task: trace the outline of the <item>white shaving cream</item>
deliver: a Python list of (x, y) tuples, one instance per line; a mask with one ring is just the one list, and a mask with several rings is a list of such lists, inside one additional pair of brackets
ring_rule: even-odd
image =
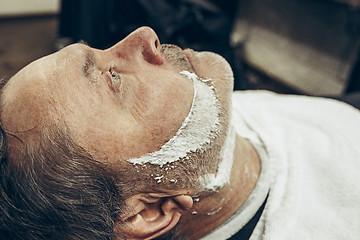
[(214, 191), (221, 188), (222, 187), (226, 184), (230, 183), (230, 179), (233, 162), (233, 158), (235, 146), (235, 141), (236, 135), (234, 130), (233, 127), (229, 126), (229, 127), (226, 139), (221, 151), (222, 160), (219, 165), (218, 170), (216, 174), (208, 174), (200, 178), (200, 182), (204, 185), (206, 190), (210, 191)]
[(201, 149), (208, 144), (211, 140), (215, 138), (218, 132), (219, 120), (219, 104), (214, 92), (213, 86), (209, 86), (205, 83), (209, 80), (201, 80), (196, 74), (185, 71), (179, 72), (193, 82), (194, 86), (194, 95), (192, 105), (189, 113), (182, 125), (174, 136), (157, 151), (145, 155), (138, 158), (129, 159), (128, 161), (134, 164), (143, 164), (147, 163), (160, 166), (177, 161), (181, 159), (186, 159), (187, 154)]

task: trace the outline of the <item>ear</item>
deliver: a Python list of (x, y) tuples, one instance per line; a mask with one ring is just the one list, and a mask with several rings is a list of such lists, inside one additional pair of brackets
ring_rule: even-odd
[(125, 217), (125, 221), (127, 224), (119, 229), (128, 239), (153, 239), (164, 234), (172, 229), (178, 222), (184, 210), (192, 207), (193, 201), (191, 197), (187, 195), (183, 195), (170, 197), (144, 197), (144, 195), (135, 195), (128, 199), (127, 202), (128, 206), (134, 210)]

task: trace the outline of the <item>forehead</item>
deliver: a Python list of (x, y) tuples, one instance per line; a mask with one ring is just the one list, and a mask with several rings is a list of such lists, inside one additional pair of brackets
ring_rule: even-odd
[[(80, 59), (87, 53), (85, 45), (81, 44), (74, 44), (63, 49), (57, 52), (41, 58), (29, 64), (12, 77), (9, 81), (5, 87), (3, 92), (4, 96), (8, 99), (13, 95), (19, 94), (23, 94), (27, 92), (31, 92), (42, 85), (49, 84), (54, 78), (61, 77), (60, 75), (64, 74), (69, 73), (81, 63)], [(26, 91), (27, 87), (31, 87), (31, 91)], [(40, 90), (46, 90), (45, 88)]]
[[(54, 96), (54, 92), (57, 87), (59, 92), (61, 89), (61, 80), (64, 80), (63, 74), (69, 73), (70, 75), (73, 68), (77, 67), (76, 63), (80, 64), (78, 60), (83, 55), (83, 50), (77, 46), (71, 46), (53, 54), (41, 58), (31, 63), (22, 69), (10, 79), (3, 89), (1, 97), (1, 102), (2, 106), (1, 113), (2, 122), (15, 130), (20, 131), (25, 128), (29, 128), (31, 124), (37, 121), (40, 111), (44, 111), (51, 101)], [(21, 119), (27, 119), (28, 124), (25, 124), (25, 121), (21, 121)]]

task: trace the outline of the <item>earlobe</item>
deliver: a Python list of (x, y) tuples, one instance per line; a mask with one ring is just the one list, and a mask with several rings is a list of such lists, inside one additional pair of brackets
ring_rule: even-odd
[(153, 239), (162, 235), (171, 230), (179, 221), (184, 209), (192, 206), (192, 199), (190, 196), (183, 195), (179, 196), (162, 198), (157, 198), (155, 202), (153, 197), (150, 203), (140, 197), (139, 196), (138, 202), (133, 199), (129, 202), (135, 205), (133, 206), (136, 210), (134, 214), (126, 220), (127, 223), (125, 227), (121, 227), (120, 231), (127, 236), (128, 239)]

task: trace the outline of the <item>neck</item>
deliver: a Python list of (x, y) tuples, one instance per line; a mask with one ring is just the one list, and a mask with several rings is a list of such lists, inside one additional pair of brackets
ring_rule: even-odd
[(194, 205), (188, 212), (184, 214), (180, 223), (180, 234), (188, 239), (198, 239), (210, 232), (220, 225), (234, 213), (246, 200), (255, 186), (259, 176), (261, 167), (259, 156), (253, 146), (245, 139), (239, 136), (236, 136), (236, 142), (234, 152), (234, 160), (231, 172), (230, 183), (225, 185), (220, 189), (216, 191), (207, 192), (199, 194), (199, 196), (194, 198)]

